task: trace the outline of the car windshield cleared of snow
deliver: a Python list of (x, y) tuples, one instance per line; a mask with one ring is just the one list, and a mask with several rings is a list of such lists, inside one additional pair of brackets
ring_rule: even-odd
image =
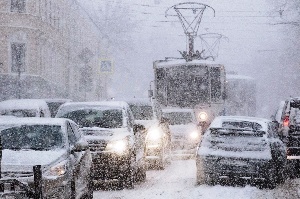
[(1, 115), (10, 115), (18, 117), (36, 117), (36, 110), (29, 110), (31, 109), (26, 110), (22, 109), (23, 110), (19, 109), (21, 110), (18, 109), (14, 109), (16, 110), (3, 110), (1, 113)]
[(141, 106), (137, 105), (130, 105), (130, 107), (132, 111), (133, 115), (136, 120), (152, 120), (153, 118), (153, 110), (151, 106), (147, 106), (145, 105)]
[(169, 124), (172, 125), (179, 125), (191, 123), (193, 122), (192, 114), (188, 112), (172, 112), (168, 113), (164, 113), (164, 117), (165, 117), (169, 120)]
[(24, 149), (41, 150), (49, 150), (57, 148), (63, 148), (63, 137), (61, 129), (61, 126), (53, 125), (22, 125), (20, 126), (15, 126), (11, 127), (1, 130), (1, 141), (3, 149), (20, 150)]
[(222, 127), (227, 128), (232, 128), (245, 129), (249, 129), (258, 130), (262, 129), (262, 126), (259, 124), (255, 122), (243, 121), (225, 121), (223, 122), (222, 123)]
[(105, 110), (97, 109), (87, 108), (85, 109), (77, 110), (69, 112), (59, 117), (70, 119), (74, 121), (79, 125), (82, 127), (91, 127), (110, 128), (121, 128), (123, 124), (123, 119), (122, 110), (118, 109), (113, 109)]

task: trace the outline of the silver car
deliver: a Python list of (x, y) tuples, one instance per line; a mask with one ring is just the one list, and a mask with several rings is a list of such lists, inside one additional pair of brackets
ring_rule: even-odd
[[(42, 198), (55, 198), (59, 199), (74, 198), (84, 198), (89, 199), (93, 198), (93, 190), (90, 170), (92, 161), (88, 144), (78, 131), (77, 125), (72, 121), (67, 119), (37, 118), (13, 118), (0, 121), (1, 141), (3, 149), (2, 153), (1, 180), (10, 179), (15, 179), (30, 190), (34, 190), (34, 186), (33, 167), (39, 165), (42, 173), (41, 187)], [(11, 198), (8, 194), (15, 194), (16, 188), (3, 191), (5, 192), (0, 194), (6, 195), (6, 198)]]
[(204, 184), (202, 183), (213, 184), (225, 179), (240, 182), (247, 180), (253, 183), (267, 187), (274, 188), (278, 182), (282, 182), (285, 178), (286, 156), (286, 149), (284, 145), (277, 135), (277, 131), (276, 124), (266, 119), (252, 117), (232, 116), (220, 116), (215, 118), (205, 133), (198, 149), (196, 158), (197, 174), (197, 184)]
[(145, 144), (138, 127), (134, 128), (134, 119), (128, 104), (126, 102), (118, 101), (105, 101), (103, 102), (72, 102), (63, 104), (58, 111), (56, 117), (66, 118), (71, 119), (80, 125), (80, 130), (84, 135), (88, 142), (92, 155), (93, 162), (92, 171), (92, 175), (97, 184), (105, 185), (105, 182), (118, 183), (119, 188), (134, 188), (134, 181), (142, 181), (146, 179), (145, 160)]

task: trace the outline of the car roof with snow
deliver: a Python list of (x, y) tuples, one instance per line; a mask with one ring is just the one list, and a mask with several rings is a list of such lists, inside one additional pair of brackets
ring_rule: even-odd
[(57, 113), (56, 117), (58, 117), (68, 112), (74, 111), (93, 107), (93, 108), (106, 109), (127, 109), (128, 105), (126, 102), (122, 101), (95, 101), (93, 102), (68, 102), (61, 105)]
[(264, 118), (253, 117), (241, 116), (219, 116), (215, 118), (210, 125), (209, 128), (224, 128), (223, 123), (228, 122), (251, 122), (259, 124), (261, 127), (260, 129), (256, 129), (258, 130), (267, 131), (268, 129), (268, 124), (272, 121)]
[(67, 120), (70, 121), (72, 121), (71, 120), (63, 118), (39, 118), (29, 117), (21, 118), (13, 117), (8, 119), (2, 120), (0, 118), (0, 126), (3, 125), (27, 125), (25, 124), (34, 125), (56, 125), (63, 126)]
[(21, 109), (30, 109), (43, 108), (48, 109), (48, 106), (45, 100), (39, 99), (11, 99), (13, 100), (9, 100), (1, 101), (0, 104), (0, 110)]

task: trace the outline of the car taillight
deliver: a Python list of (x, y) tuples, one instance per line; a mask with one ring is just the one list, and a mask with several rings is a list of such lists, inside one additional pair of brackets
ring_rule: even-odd
[(285, 116), (284, 120), (283, 121), (283, 125), (284, 127), (288, 127), (289, 125), (289, 116)]

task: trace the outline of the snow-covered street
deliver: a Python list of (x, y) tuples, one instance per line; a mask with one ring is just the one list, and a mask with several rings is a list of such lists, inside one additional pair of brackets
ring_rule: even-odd
[(106, 191), (102, 190), (94, 192), (94, 198), (98, 199), (102, 198), (113, 199), (153, 199), (160, 198), (185, 199), (192, 198), (215, 199), (221, 198), (224, 199), (267, 199), (280, 198), (293, 199), (300, 198), (300, 179), (292, 180), (288, 180), (282, 185), (273, 190), (265, 189), (261, 189), (248, 185), (244, 187), (220, 186), (222, 185), (210, 186), (207, 185), (197, 186), (195, 184), (196, 171), (195, 160), (175, 160), (164, 170), (151, 170), (147, 172), (147, 181), (136, 185), (133, 190), (124, 189), (120, 191), (116, 190), (110, 191)]

